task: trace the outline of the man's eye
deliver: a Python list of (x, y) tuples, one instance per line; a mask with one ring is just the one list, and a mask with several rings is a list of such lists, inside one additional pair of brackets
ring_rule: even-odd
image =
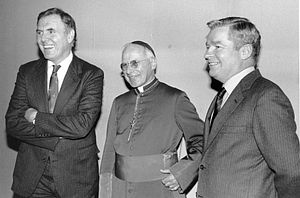
[(134, 68), (136, 68), (138, 66), (138, 62), (135, 60), (134, 60), (130, 62), (130, 65)]

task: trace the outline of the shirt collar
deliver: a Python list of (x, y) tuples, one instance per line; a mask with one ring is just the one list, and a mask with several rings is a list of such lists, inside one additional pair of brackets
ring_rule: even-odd
[(225, 88), (228, 93), (229, 96), (238, 84), (244, 77), (256, 69), (253, 67), (249, 67), (245, 69), (232, 77), (225, 83), (224, 83), (223, 87)]
[[(74, 53), (70, 52), (69, 56), (57, 65), (60, 65), (61, 67), (62, 68), (67, 69), (69, 66), (73, 58), (73, 54)], [(48, 69), (52, 69), (52, 66), (55, 65), (52, 61), (48, 60), (47, 63), (48, 61)]]

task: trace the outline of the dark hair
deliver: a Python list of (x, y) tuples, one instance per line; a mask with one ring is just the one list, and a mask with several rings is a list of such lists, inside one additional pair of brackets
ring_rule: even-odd
[(69, 14), (65, 12), (61, 9), (57, 8), (49, 8), (51, 9), (47, 9), (47, 10), (40, 13), (37, 18), (37, 24), (41, 18), (51, 15), (59, 15), (61, 18), (67, 29), (67, 31), (74, 30), (75, 33), (73, 41), (72, 40), (73, 49), (75, 49), (76, 42), (77, 40), (76, 25), (74, 20)]
[(154, 56), (155, 57), (156, 57), (155, 53), (152, 47), (148, 44), (142, 41), (137, 41), (139, 40), (131, 42), (131, 44), (134, 44), (142, 46), (146, 48), (151, 51)]
[(207, 23), (208, 27), (212, 30), (218, 27), (229, 26), (229, 32), (228, 39), (233, 41), (237, 50), (241, 48), (243, 45), (247, 44), (251, 44), (253, 48), (253, 52), (252, 55), (256, 62), (257, 62), (258, 57), (260, 52), (260, 45), (261, 37), (259, 32), (256, 28), (254, 24), (250, 22), (251, 21), (246, 18), (238, 17), (228, 17), (217, 20), (214, 20)]

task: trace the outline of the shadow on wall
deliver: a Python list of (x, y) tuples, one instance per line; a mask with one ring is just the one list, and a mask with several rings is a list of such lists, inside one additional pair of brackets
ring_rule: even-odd
[(209, 67), (207, 63), (205, 67), (206, 68), (205, 70), (210, 78), (211, 79), (211, 83), (210, 85), (211, 89), (212, 89), (218, 92), (219, 91), (221, 90), (223, 83), (222, 83), (215, 79), (209, 76)]
[[(11, 149), (17, 152), (18, 152), (20, 143), (20, 140), (17, 139), (11, 136), (6, 133), (6, 136), (7, 146)], [(13, 194), (12, 198), (22, 198), (16, 194)]]

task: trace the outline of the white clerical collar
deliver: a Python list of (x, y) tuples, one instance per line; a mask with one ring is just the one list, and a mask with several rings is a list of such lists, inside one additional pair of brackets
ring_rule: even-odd
[(145, 85), (141, 86), (137, 88), (140, 93), (143, 93), (146, 89), (147, 91), (148, 87), (151, 87), (147, 85), (151, 85), (150, 84), (152, 85), (154, 82), (156, 78), (155, 77)]

